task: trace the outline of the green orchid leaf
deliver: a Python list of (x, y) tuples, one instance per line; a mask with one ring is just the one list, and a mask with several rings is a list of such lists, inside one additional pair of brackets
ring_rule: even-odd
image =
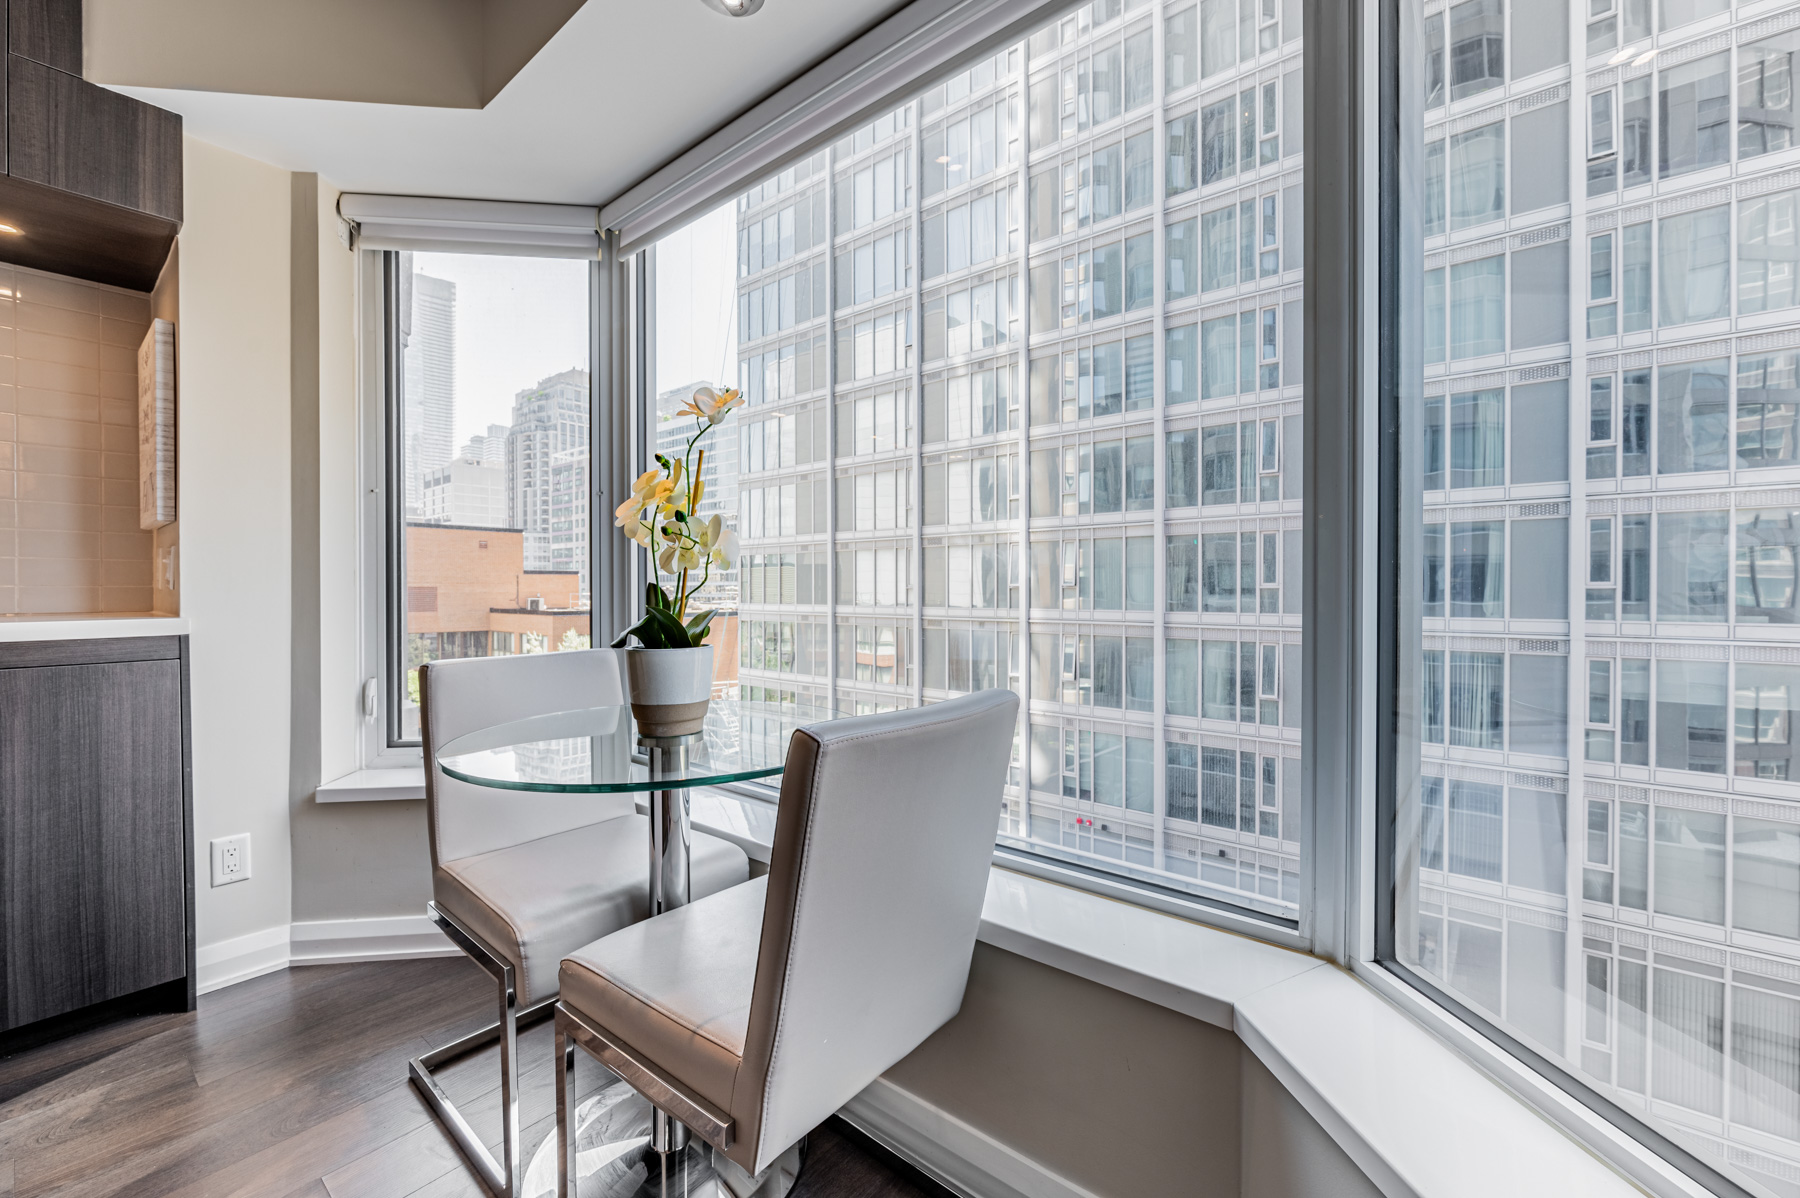
[(687, 629), (672, 612), (658, 611), (652, 614), (655, 620), (656, 630), (660, 643), (649, 647), (662, 648), (679, 648), (692, 647), (692, 643)]
[(622, 632), (612, 643), (613, 648), (623, 648), (634, 636), (642, 648), (653, 649), (694, 647), (695, 642), (687, 627), (670, 611), (660, 606), (646, 612), (642, 618)]
[(638, 637), (641, 643), (647, 644), (649, 638), (655, 634), (650, 631), (653, 621), (651, 615), (646, 615), (642, 620), (622, 631), (610, 646), (614, 648), (624, 648), (634, 635)]

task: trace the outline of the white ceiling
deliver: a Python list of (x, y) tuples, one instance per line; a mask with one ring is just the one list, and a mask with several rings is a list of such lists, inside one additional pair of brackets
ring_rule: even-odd
[(340, 190), (566, 203), (599, 204), (618, 194), (783, 83), (898, 9), (906, 0), (768, 0), (760, 14), (731, 19), (694, 0), (589, 0), (484, 109), (433, 108), (128, 86), (115, 89), (183, 115), (187, 134), (293, 171), (315, 171)]

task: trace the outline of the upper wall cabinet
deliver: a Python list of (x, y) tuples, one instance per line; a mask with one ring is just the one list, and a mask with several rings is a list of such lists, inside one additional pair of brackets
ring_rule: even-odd
[(182, 126), (180, 116), (86, 82), (80, 75), (82, 58), (81, 0), (0, 0), (6, 10), (4, 175), (0, 177), (0, 237), (0, 260), (138, 290), (153, 287), (182, 220)]
[(10, 53), (53, 68), (71, 75), (80, 76), (83, 70), (82, 47), (82, 0), (11, 0), (7, 22)]

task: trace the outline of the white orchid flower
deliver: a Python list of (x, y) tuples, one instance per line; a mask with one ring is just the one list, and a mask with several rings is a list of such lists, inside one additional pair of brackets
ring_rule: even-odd
[(712, 542), (711, 557), (715, 564), (728, 569), (733, 567), (739, 555), (739, 535), (733, 530), (725, 527)]
[(680, 414), (687, 415), (706, 421), (709, 427), (716, 425), (726, 418), (730, 411), (742, 402), (741, 392), (735, 389), (728, 389), (721, 393), (708, 386), (700, 386), (694, 391), (687, 405), (681, 409)]

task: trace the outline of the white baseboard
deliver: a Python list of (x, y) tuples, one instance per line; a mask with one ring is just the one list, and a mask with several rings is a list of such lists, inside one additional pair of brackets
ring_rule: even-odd
[(198, 947), (196, 953), (198, 993), (204, 994), (285, 968), (289, 960), (289, 926), (279, 926)]
[(462, 955), (460, 951), (442, 934), (424, 913), (419, 915), (297, 922), (291, 926), (290, 947), (291, 963), (295, 965), (349, 963)]
[(963, 1198), (1097, 1198), (1090, 1191), (937, 1106), (882, 1078), (861, 1092), (837, 1113), (845, 1120)]
[(294, 965), (333, 964), (456, 956), (461, 954), (424, 915), (294, 922), (197, 948), (198, 992), (204, 994)]

